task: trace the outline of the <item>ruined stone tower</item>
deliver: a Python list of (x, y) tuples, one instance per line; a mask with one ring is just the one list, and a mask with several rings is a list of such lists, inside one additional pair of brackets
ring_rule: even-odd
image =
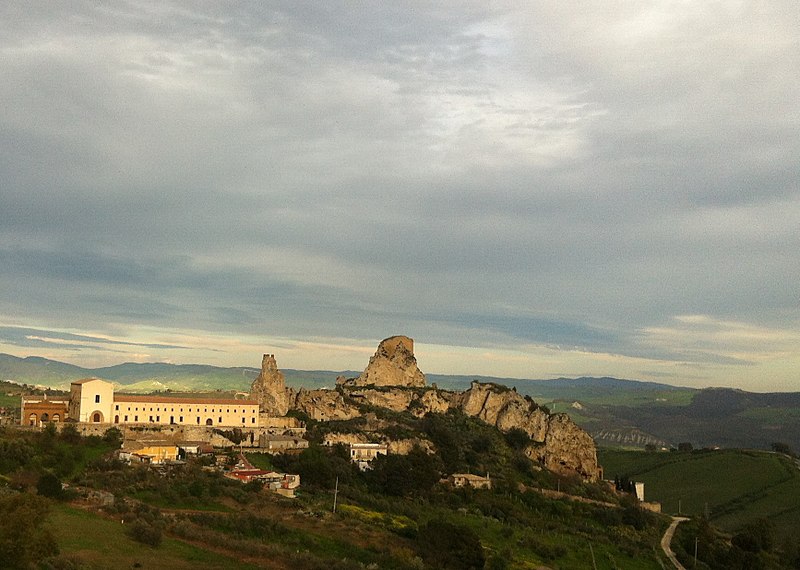
[(258, 377), (253, 381), (250, 391), (250, 398), (259, 401), (260, 411), (271, 416), (283, 416), (288, 412), (290, 401), (290, 394), (285, 385), (284, 374), (278, 369), (274, 354), (263, 354), (262, 368)]

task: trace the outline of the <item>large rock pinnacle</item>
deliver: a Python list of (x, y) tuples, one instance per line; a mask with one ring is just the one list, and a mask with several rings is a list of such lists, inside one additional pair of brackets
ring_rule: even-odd
[(278, 369), (274, 354), (264, 354), (262, 361), (262, 368), (260, 374), (251, 384), (250, 397), (258, 401), (260, 405), (260, 411), (271, 416), (284, 416), (289, 409), (290, 395), (286, 388), (284, 374)]
[(414, 353), (414, 340), (405, 336), (393, 336), (381, 341), (375, 353), (371, 358), (367, 367), (361, 375), (346, 382), (352, 386), (365, 386), (369, 385), (382, 386), (422, 387), (426, 385), (425, 375), (419, 370)]

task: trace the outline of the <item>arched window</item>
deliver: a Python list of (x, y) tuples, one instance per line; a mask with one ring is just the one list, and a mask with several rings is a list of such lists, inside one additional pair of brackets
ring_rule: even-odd
[(213, 425), (213, 420), (210, 418), (209, 417), (206, 421), (206, 425), (209, 426)]
[(42, 414), (41, 419), (42, 422), (46, 422), (49, 421), (49, 414), (45, 412), (45, 413)]
[(51, 421), (56, 423), (60, 421), (60, 414), (56, 414), (58, 413), (52, 415)]
[(29, 417), (29, 425), (33, 426), (37, 425), (38, 419), (38, 418), (37, 414), (33, 413), (31, 413)]

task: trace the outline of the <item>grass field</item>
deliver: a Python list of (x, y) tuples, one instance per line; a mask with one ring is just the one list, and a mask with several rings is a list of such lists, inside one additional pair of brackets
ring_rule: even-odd
[(225, 556), (167, 537), (157, 549), (133, 541), (125, 534), (123, 525), (118, 522), (106, 519), (73, 507), (61, 504), (54, 506), (48, 518), (49, 527), (56, 538), (62, 554), (78, 560), (83, 566), (94, 569), (120, 568), (132, 568), (155, 569), (159, 568), (192, 569), (256, 568)]
[(598, 454), (607, 478), (612, 479), (618, 475), (645, 482), (645, 500), (661, 502), (664, 513), (698, 515), (707, 511), (713, 524), (731, 532), (748, 522), (764, 517), (773, 522), (780, 537), (795, 534), (800, 525), (800, 470), (795, 462), (784, 456), (768, 452), (737, 450), (725, 450), (685, 453), (654, 453), (601, 449)]

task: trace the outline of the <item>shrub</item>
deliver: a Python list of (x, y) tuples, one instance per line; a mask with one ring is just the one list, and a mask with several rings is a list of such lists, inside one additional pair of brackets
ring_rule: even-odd
[(432, 520), (420, 528), (416, 543), (419, 554), (427, 564), (434, 568), (446, 570), (464, 570), (483, 569), (485, 562), (483, 550), (478, 536), (471, 528), (441, 520)]
[(126, 531), (129, 537), (136, 541), (154, 548), (160, 546), (162, 539), (162, 532), (159, 524), (155, 522), (148, 522), (142, 519), (137, 519), (127, 527)]

